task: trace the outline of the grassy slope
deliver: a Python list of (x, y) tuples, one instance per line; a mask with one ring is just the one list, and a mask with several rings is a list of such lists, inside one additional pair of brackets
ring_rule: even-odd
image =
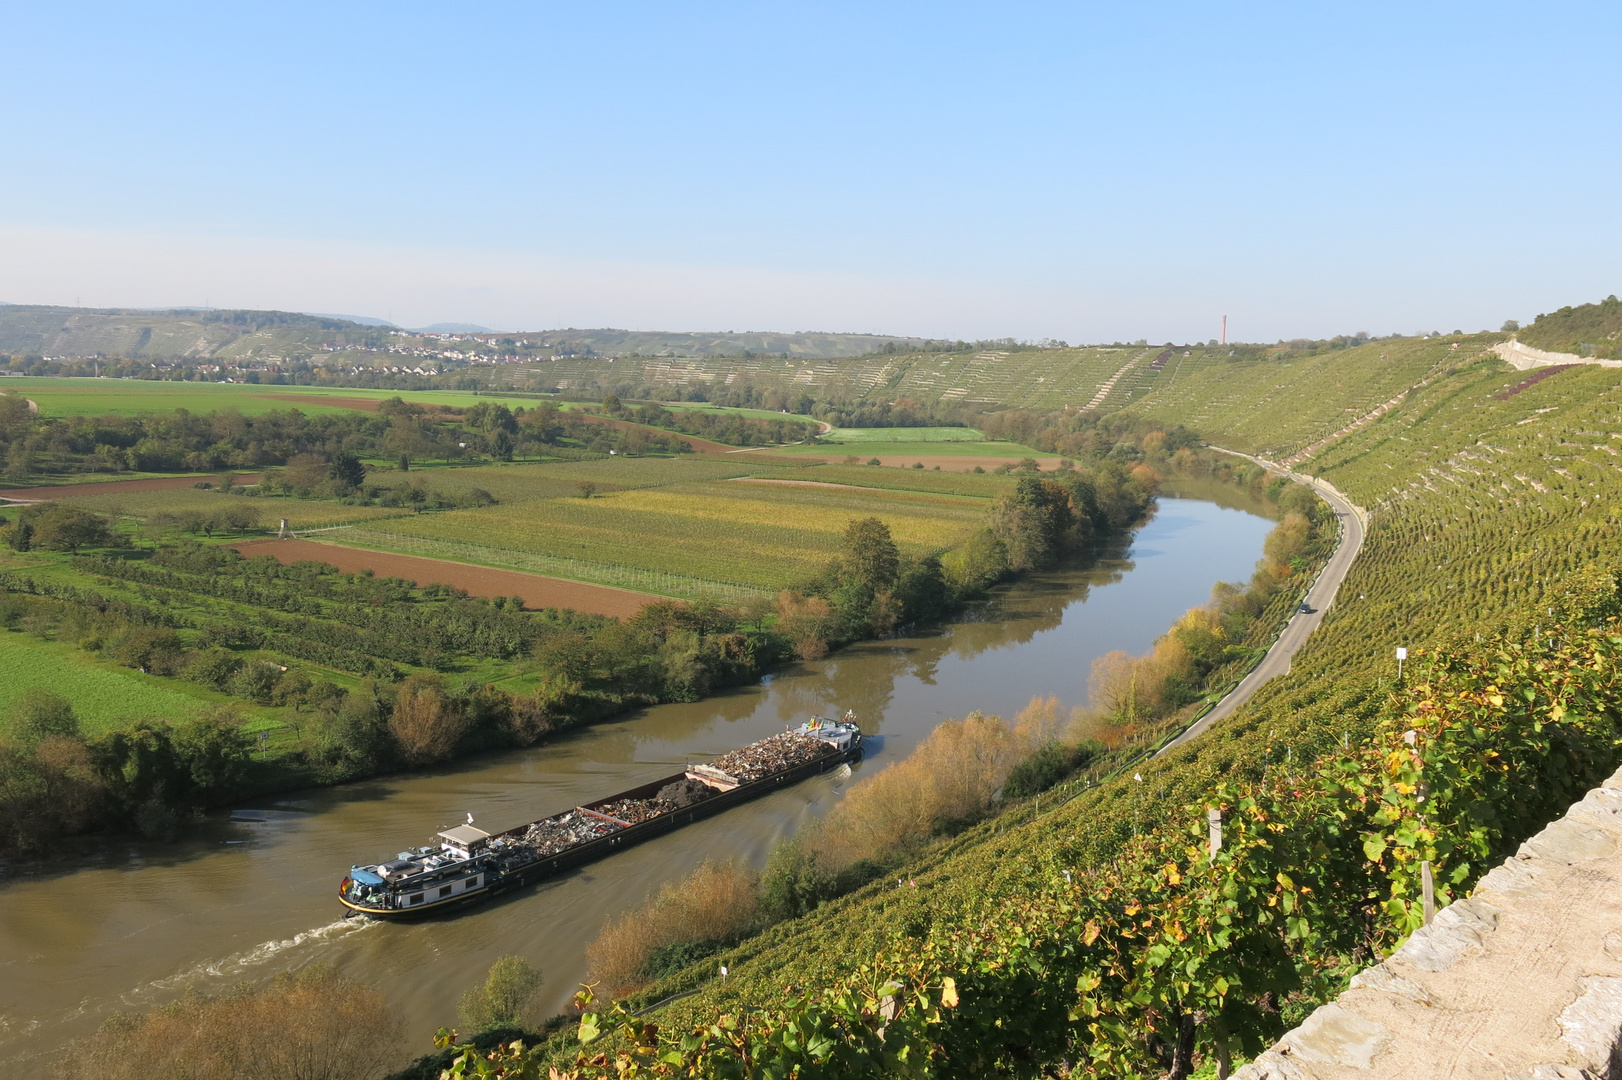
[(31, 688), (42, 687), (68, 698), (86, 734), (93, 734), (131, 718), (159, 718), (172, 721), (226, 697), (172, 680), (164, 680), (94, 659), (71, 644), (43, 640), (21, 631), (0, 631), (0, 731), (6, 727), (6, 718), (14, 702)]
[[(1520, 378), (1495, 359), (1460, 364), (1379, 422), (1322, 455), (1326, 475), (1375, 512), (1366, 546), (1321, 630), (1298, 655), (1289, 674), (1268, 684), (1249, 705), (1190, 747), (1139, 766), (1144, 782), (1116, 779), (1046, 813), (1033, 827), (1029, 805), (944, 845), (907, 872), (917, 888), (874, 885), (810, 919), (792, 922), (652, 989), (648, 996), (698, 986), (702, 992), (661, 1012), (660, 1023), (685, 1026), (753, 1001), (776, 1000), (785, 984), (814, 984), (848, 972), (898, 932), (927, 934), (938, 913), (986, 891), (1024, 858), (1050, 853), (1070, 866), (1105, 861), (1132, 832), (1236, 773), (1304, 760), (1342, 738), (1358, 738), (1379, 704), (1394, 645), (1424, 646), (1508, 621), (1533, 621), (1561, 590), (1565, 575), (1591, 561), (1616, 559), (1620, 539), (1614, 500), (1622, 449), (1609, 433), (1622, 427), (1622, 373), (1600, 369), (1567, 372), (1505, 402), (1490, 397)], [(1304, 363), (1266, 373), (1276, 398), (1305, 401), (1318, 397), (1327, 412), (1356, 410), (1393, 388), (1375, 349), (1336, 356), (1340, 385), (1324, 385), (1322, 366)], [(1276, 409), (1270, 401), (1232, 399), (1211, 407), (1205, 431), (1214, 442), (1286, 447), (1308, 442), (1316, 430), (1311, 419)], [(1419, 348), (1400, 362), (1422, 375), (1441, 357)], [(715, 963), (728, 963), (731, 972), (723, 987), (712, 976)]]

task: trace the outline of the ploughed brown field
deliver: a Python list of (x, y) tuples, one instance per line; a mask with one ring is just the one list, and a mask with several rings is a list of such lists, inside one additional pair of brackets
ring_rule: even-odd
[(0, 489), (0, 499), (35, 502), (59, 498), (82, 497), (105, 494), (194, 487), (197, 483), (207, 481), (218, 485), (227, 476), (232, 477), (234, 483), (244, 485), (258, 483), (259, 475), (250, 473), (232, 473), (213, 475), (197, 475), (97, 482), (47, 487), (17, 488)]
[(520, 597), (527, 609), (558, 608), (622, 618), (630, 618), (659, 596), (515, 571), (497, 569), (423, 557), (393, 554), (297, 539), (265, 539), (229, 545), (246, 557), (271, 555), (284, 565), (304, 561), (323, 562), (349, 574), (369, 569), (379, 576), (401, 578), (418, 584), (447, 584), (479, 597)]

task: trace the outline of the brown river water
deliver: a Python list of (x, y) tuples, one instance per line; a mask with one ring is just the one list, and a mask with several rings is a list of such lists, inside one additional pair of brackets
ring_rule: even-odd
[[(1260, 506), (1224, 488), (1183, 486), (1183, 498), (1163, 497), (1150, 521), (1100, 559), (1027, 577), (945, 624), (843, 650), (823, 661), (792, 666), (752, 685), (697, 703), (658, 706), (532, 749), (482, 756), (430, 771), (263, 798), (213, 817), (174, 844), (112, 838), (72, 861), (0, 875), (0, 1062), (19, 1064), (93, 1031), (110, 1013), (144, 1011), (194, 988), (205, 993), (323, 960), (381, 988), (403, 1017), (412, 1055), (427, 1052), (436, 1026), (455, 1023), (455, 1001), (501, 955), (519, 953), (543, 970), (547, 1013), (561, 1011), (584, 977), (584, 948), (603, 924), (706, 858), (744, 858), (761, 865), (773, 843), (826, 811), (853, 780), (905, 757), (939, 722), (978, 710), (1012, 716), (1035, 695), (1057, 694), (1066, 705), (1085, 703), (1090, 664), (1109, 650), (1142, 652), (1186, 610), (1205, 601), (1215, 582), (1248, 580), (1269, 527)], [(472, 813), (480, 826), (494, 832), (651, 780), (763, 737), (814, 714), (837, 715), (849, 709), (875, 739), (851, 777), (821, 776), (459, 915), (407, 925), (341, 919), (335, 892), (349, 865), (387, 858)]]

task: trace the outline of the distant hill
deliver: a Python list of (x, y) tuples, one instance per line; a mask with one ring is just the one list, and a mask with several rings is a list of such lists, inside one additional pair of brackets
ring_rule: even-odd
[(324, 313), (305, 312), (304, 314), (319, 318), (351, 322), (364, 326), (395, 328), (395, 324), (386, 320), (371, 317)]
[(785, 354), (792, 358), (845, 358), (877, 352), (889, 345), (904, 352), (918, 351), (932, 344), (924, 339), (874, 334), (804, 332), (786, 333), (765, 331), (685, 332), (637, 331), (614, 329), (572, 329), (539, 331), (522, 335), (604, 356), (705, 357)]
[[(196, 360), (310, 357), (325, 346), (375, 347), (391, 340), (392, 324), (370, 317), (272, 311), (185, 308), (154, 310), (0, 305), (0, 354)], [(793, 358), (845, 358), (886, 350), (908, 352), (930, 345), (922, 339), (873, 334), (742, 332), (670, 332), (575, 328), (504, 333), (503, 338), (523, 339), (529, 352), (552, 350), (608, 357), (742, 357), (754, 355), (786, 355)], [(491, 334), (497, 331), (470, 323), (437, 323), (415, 333)]]
[(0, 310), (0, 354), (82, 357), (97, 356), (171, 360), (181, 358), (204, 359), (309, 354), (324, 343), (361, 345), (387, 339), (388, 331), (339, 318), (273, 311), (175, 309), (155, 312), (130, 309), (91, 309), (9, 304)]
[(468, 323), (443, 322), (429, 325), (424, 327), (414, 328), (414, 332), (431, 333), (494, 333), (489, 327)]
[(1525, 344), (1543, 350), (1601, 358), (1616, 358), (1622, 341), (1622, 302), (1614, 294), (1601, 302), (1563, 307), (1552, 313), (1538, 315), (1534, 322), (1517, 333), (1516, 337)]

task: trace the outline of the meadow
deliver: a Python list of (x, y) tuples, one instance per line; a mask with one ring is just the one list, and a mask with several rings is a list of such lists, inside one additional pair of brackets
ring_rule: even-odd
[(233, 409), (250, 416), (277, 410), (296, 409), (308, 413), (353, 411), (355, 401), (380, 401), (397, 396), (416, 403), (469, 407), (484, 399), (473, 392), (444, 390), (404, 391), (256, 384), (41, 377), (5, 378), (0, 388), (37, 402), (42, 416), (106, 415), (113, 414), (135, 415), (169, 412), (183, 408), (195, 413)]
[(927, 443), (946, 442), (955, 443), (984, 441), (984, 435), (974, 428), (945, 426), (941, 427), (839, 428), (835, 428), (821, 436), (822, 442), (839, 444), (866, 443)]
[[(870, 456), (896, 457), (900, 456), (925, 458), (942, 456), (1016, 460), (1027, 457), (1039, 458), (1055, 456), (1017, 443), (997, 441), (924, 441), (899, 438), (866, 440), (845, 444), (812, 444), (788, 446), (768, 451), (776, 456), (819, 455), (824, 457), (846, 453), (865, 459)], [(908, 432), (916, 429), (885, 429), (897, 432)]]
[(0, 630), (0, 729), (13, 704), (29, 690), (41, 686), (69, 700), (85, 734), (93, 734), (129, 719), (143, 718), (177, 719), (225, 698), (185, 684), (144, 675), (130, 669), (94, 660), (72, 645), (45, 640), (19, 631)]
[(759, 469), (758, 465), (695, 455), (682, 455), (674, 458), (628, 457), (580, 461), (485, 465), (413, 470), (407, 473), (380, 472), (372, 474), (372, 482), (385, 484), (422, 479), (431, 489), (455, 495), (479, 488), (489, 492), (502, 503), (546, 498), (579, 497), (581, 483), (596, 484), (602, 492), (722, 479), (746, 475)]
[(812, 417), (802, 415), (755, 408), (721, 406), (696, 402), (675, 402), (659, 401), (654, 403), (672, 412), (693, 412), (720, 415), (729, 415), (752, 419), (797, 423), (812, 427), (819, 427), (820, 423)]
[(74, 495), (57, 501), (94, 512), (149, 521), (168, 515), (176, 517), (195, 515), (206, 517), (232, 512), (257, 515), (257, 528), (274, 530), (283, 517), (293, 529), (310, 529), (411, 513), (407, 510), (368, 506), (349, 506), (336, 501), (272, 496), (246, 496), (209, 489), (177, 488), (151, 491)]

